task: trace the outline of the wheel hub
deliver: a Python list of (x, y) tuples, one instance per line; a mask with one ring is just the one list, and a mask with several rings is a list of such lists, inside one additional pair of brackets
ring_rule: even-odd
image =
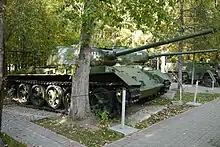
[(28, 85), (21, 84), (19, 87), (18, 92), (18, 102), (21, 103), (27, 103), (29, 98), (29, 89)]
[(46, 91), (47, 95), (47, 102), (49, 106), (55, 109), (59, 107), (61, 105), (62, 97), (62, 91), (61, 87), (57, 86), (51, 86), (53, 85), (49, 86), (48, 87)]

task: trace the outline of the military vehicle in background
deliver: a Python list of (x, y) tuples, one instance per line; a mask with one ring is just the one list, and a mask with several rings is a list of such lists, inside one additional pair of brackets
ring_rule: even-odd
[[(212, 87), (212, 76), (214, 79), (215, 85), (213, 86), (217, 87), (219, 86), (220, 78), (218, 71), (219, 73), (219, 71), (211, 66), (210, 63), (201, 62), (185, 61), (184, 63), (183, 61), (182, 67), (183, 79), (183, 83), (191, 83), (192, 79), (192, 74), (193, 76), (194, 74), (193, 82), (194, 83), (198, 80), (200, 85), (206, 86), (207, 87)], [(177, 63), (166, 63), (166, 68), (167, 72), (172, 74), (176, 74), (177, 77), (178, 71), (178, 67)], [(194, 68), (194, 73), (193, 75), (193, 66)]]
[(206, 53), (211, 52), (216, 52), (219, 50), (217, 49), (210, 49), (206, 50), (198, 50), (182, 52), (178, 52), (162, 53), (155, 54), (144, 52), (146, 51), (141, 51), (127, 55), (124, 55), (121, 60), (125, 60), (127, 65), (128, 64), (130, 65), (128, 66), (133, 66), (137, 67), (141, 69), (147, 74), (151, 74), (152, 77), (160, 83), (162, 83), (164, 86), (161, 88), (160, 93), (163, 94), (167, 92), (170, 88), (172, 80), (168, 74), (169, 73), (163, 73), (159, 70), (154, 69), (145, 64), (150, 60), (158, 57), (167, 56), (174, 56), (188, 54)]
[[(117, 58), (124, 55), (143, 50), (175, 42), (208, 34), (214, 33), (213, 29), (208, 29), (208, 30), (181, 36), (162, 41), (157, 42), (135, 48), (118, 51), (97, 49), (93, 48), (91, 62), (89, 92), (90, 104), (92, 109), (98, 108), (100, 109), (107, 110), (112, 115), (120, 113), (120, 105), (122, 93), (122, 88), (126, 88), (126, 104), (129, 105), (142, 99), (147, 99), (154, 96), (155, 97), (158, 95), (163, 84), (159, 83), (155, 80), (148, 76), (140, 69), (133, 66), (115, 66), (116, 63), (120, 62)], [(57, 71), (58, 67), (53, 65), (52, 67), (48, 68), (35, 66), (33, 71), (27, 71), (23, 70), (23, 73), (19, 73), (8, 74), (7, 79), (7, 88), (8, 94), (12, 97), (16, 97), (19, 102), (23, 104), (31, 103), (33, 106), (42, 107), (45, 102), (53, 109), (61, 108), (62, 104), (68, 111), (70, 102), (72, 79), (72, 75), (74, 71), (63, 70)], [(58, 58), (56, 56), (51, 58), (51, 64), (55, 60), (63, 60), (70, 68), (74, 63), (69, 62), (72, 57), (68, 58), (64, 58), (65, 56)], [(66, 53), (60, 52), (59, 56)], [(78, 53), (80, 51), (72, 49)]]

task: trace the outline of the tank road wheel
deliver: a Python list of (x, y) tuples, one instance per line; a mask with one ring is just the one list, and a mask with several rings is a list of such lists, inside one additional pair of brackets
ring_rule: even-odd
[(189, 75), (187, 73), (183, 72), (182, 75), (182, 79), (183, 83), (184, 83), (188, 84), (189, 82)]
[(98, 88), (96, 89), (91, 93), (90, 98), (90, 106), (92, 111), (96, 113), (99, 110), (107, 112), (111, 117), (113, 109), (113, 104), (111, 95), (109, 91), (110, 90), (108, 90), (104, 88)]
[(71, 99), (71, 89), (69, 89), (65, 91), (63, 99), (63, 103), (66, 110), (69, 111)]
[(45, 92), (45, 88), (43, 86), (39, 85), (34, 85), (33, 87), (32, 85), (31, 91), (31, 95), (30, 99), (32, 104), (36, 106), (41, 106), (43, 105), (45, 101), (45, 97), (46, 93)]
[(210, 75), (204, 75), (203, 80), (202, 78), (203, 81), (202, 82), (203, 86), (208, 87), (212, 87), (212, 81), (211, 77), (208, 76)]
[(23, 104), (27, 104), (29, 102), (30, 90), (30, 85), (24, 84), (20, 84), (18, 87), (17, 93), (18, 101), (19, 103)]
[(63, 92), (60, 86), (51, 85), (47, 87), (46, 92), (47, 97), (46, 95), (46, 101), (49, 106), (54, 109), (57, 109), (61, 104), (63, 97), (62, 99), (63, 95)]

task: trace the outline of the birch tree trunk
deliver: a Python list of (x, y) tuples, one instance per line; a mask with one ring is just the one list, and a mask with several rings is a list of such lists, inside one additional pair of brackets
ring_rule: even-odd
[(0, 0), (0, 129), (1, 131), (2, 123), (2, 111), (3, 107), (4, 93), (4, 79), (3, 81), (4, 75), (4, 56), (3, 41), (3, 0)]
[(84, 12), (82, 18), (82, 23), (80, 41), (80, 51), (77, 63), (76, 64), (76, 71), (72, 78), (72, 85), (71, 100), (69, 116), (74, 120), (80, 120), (85, 119), (90, 115), (91, 111), (90, 112), (89, 97), (89, 82), (90, 64), (90, 60), (91, 48), (90, 44), (93, 30), (94, 29), (93, 24), (93, 20), (94, 22), (92, 11), (94, 11), (93, 7), (92, 9), (93, 4), (93, 0), (85, 0), (84, 3)]

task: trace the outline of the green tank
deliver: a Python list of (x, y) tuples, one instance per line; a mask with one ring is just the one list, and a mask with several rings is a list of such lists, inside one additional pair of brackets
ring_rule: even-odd
[[(124, 56), (124, 60), (127, 60), (127, 64), (131, 64), (128, 66), (133, 66), (137, 67), (141, 69), (149, 75), (149, 74), (153, 75), (151, 76), (160, 83), (164, 85), (163, 86), (160, 91), (160, 94), (163, 94), (167, 92), (170, 88), (172, 80), (170, 77), (171, 76), (167, 73), (164, 73), (159, 70), (154, 69), (144, 64), (147, 62), (152, 59), (163, 56), (174, 56), (188, 54), (206, 53), (209, 52), (216, 52), (219, 50), (217, 49), (209, 49), (207, 50), (198, 50), (182, 52), (173, 52), (167, 53), (153, 54), (149, 54), (145, 52), (134, 53)], [(128, 58), (130, 61), (130, 63), (128, 63)]]
[[(184, 63), (183, 61), (182, 67), (183, 79), (183, 83), (187, 83), (185, 84), (191, 83), (192, 79), (192, 74), (194, 76), (193, 81), (193, 83), (198, 80), (200, 85), (207, 87), (211, 87), (212, 85), (212, 79), (210, 74), (212, 74), (214, 77), (215, 85), (213, 86), (217, 87), (219, 86), (220, 78), (219, 70), (214, 68), (210, 65), (210, 63), (201, 62), (185, 61)], [(176, 74), (177, 76), (178, 71), (177, 64), (175, 63), (167, 63), (167, 71), (171, 74)], [(193, 65), (194, 67), (194, 75), (193, 70)]]
[[(92, 110), (97, 108), (108, 111), (112, 116), (120, 113), (121, 100), (122, 92), (122, 88), (126, 88), (126, 104), (130, 105), (142, 99), (146, 99), (158, 95), (163, 84), (162, 84), (148, 75), (140, 69), (133, 66), (118, 66), (115, 64), (121, 62), (118, 57), (151, 48), (195, 37), (213, 33), (213, 29), (209, 29), (201, 32), (181, 36), (166, 40), (148, 44), (140, 47), (118, 51), (113, 50), (93, 48), (92, 51), (90, 75), (89, 92), (90, 103)], [(72, 83), (71, 78), (73, 72), (74, 57), (67, 57), (65, 51), (61, 51), (57, 56), (52, 57), (51, 62), (52, 64), (55, 59), (59, 64), (59, 66), (55, 65), (54, 67), (46, 68), (42, 67), (40, 71), (40, 67), (34, 66), (33, 70), (23, 70), (22, 73), (15, 73), (7, 75), (7, 88), (9, 96), (16, 97), (19, 102), (23, 104), (30, 104), (39, 107), (43, 107), (45, 103), (52, 109), (62, 109), (62, 105), (68, 111), (70, 102), (71, 88)], [(75, 52), (71, 54), (78, 54), (79, 50), (71, 48), (69, 51)], [(62, 69), (58, 69), (60, 65)]]

